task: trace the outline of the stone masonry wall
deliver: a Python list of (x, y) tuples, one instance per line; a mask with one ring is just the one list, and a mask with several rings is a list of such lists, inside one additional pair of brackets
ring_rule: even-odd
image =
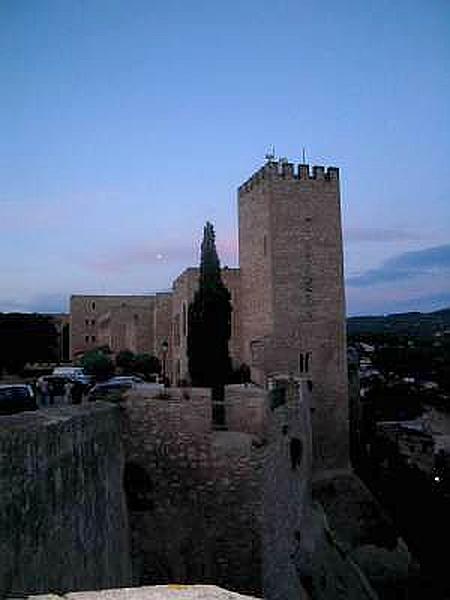
[[(337, 533), (328, 524), (330, 504), (339, 503), (339, 495), (330, 495), (325, 514), (318, 502), (313, 502), (312, 462), (312, 440), (310, 418), (310, 405), (311, 395), (307, 381), (278, 378), (276, 388), (270, 392), (267, 437), (267, 456), (264, 475), (263, 534), (263, 587), (265, 600), (299, 600), (313, 598), (317, 600), (377, 600), (377, 596), (360, 568), (350, 557), (346, 544), (341, 542)], [(360, 512), (359, 527), (366, 517)], [(379, 596), (396, 598), (401, 596)], [(348, 522), (353, 520), (347, 515)], [(358, 493), (357, 500), (362, 498)]]
[(108, 312), (120, 316), (120, 308), (126, 313), (128, 309), (139, 315), (144, 315), (144, 324), (138, 329), (137, 334), (133, 336), (137, 341), (140, 351), (152, 352), (153, 336), (153, 314), (149, 318), (148, 313), (154, 310), (155, 296), (131, 295), (126, 296), (100, 295), (72, 295), (70, 301), (71, 326), (70, 337), (70, 354), (72, 359), (76, 358), (79, 354), (97, 347), (104, 342), (106, 335), (117, 337), (116, 350), (127, 349), (120, 346), (122, 337), (124, 345), (126, 341), (126, 327), (123, 319), (119, 319), (119, 323), (113, 324), (111, 332), (100, 331), (100, 322)]
[(27, 600), (259, 600), (254, 597), (240, 595), (218, 587), (210, 585), (171, 585), (163, 586), (159, 585), (157, 586), (106, 590), (95, 592), (83, 592), (69, 593), (62, 596), (49, 595), (41, 596), (29, 596)]
[[(188, 309), (198, 288), (199, 278), (199, 268), (188, 268), (180, 274), (173, 284), (172, 307), (172, 333), (170, 342), (171, 354), (170, 358), (172, 370), (171, 378), (173, 383), (177, 384), (182, 380), (188, 381), (189, 377), (187, 352), (188, 332)], [(238, 366), (241, 362), (241, 333), (240, 270), (224, 267), (221, 272), (224, 284), (230, 292), (232, 307), (232, 318), (231, 337), (229, 343), (230, 356), (234, 365)]]
[(253, 385), (244, 386), (246, 385), (235, 384), (226, 386), (225, 391), (226, 419), (228, 430), (255, 434), (260, 436), (265, 429), (266, 423), (266, 405), (264, 399), (264, 392), (259, 388)]
[(0, 598), (5, 595), (101, 588), (127, 585), (132, 581), (129, 559), (129, 532), (122, 484), (123, 476), (123, 459), (118, 409), (105, 403), (86, 406), (62, 407), (0, 418)]
[[(159, 583), (213, 583), (244, 593), (258, 593), (261, 588), (261, 551), (260, 547), (261, 489), (263, 446), (260, 435), (239, 431), (212, 431), (210, 392), (202, 389), (172, 388), (165, 397), (140, 397), (135, 393), (130, 395), (125, 407), (126, 472), (125, 478), (132, 535), (132, 560), (135, 586)], [(235, 425), (245, 421), (244, 412), (235, 407), (233, 420)], [(251, 393), (247, 388), (254, 415), (257, 392)], [(260, 391), (260, 406), (262, 411), (265, 393)]]
[(250, 354), (253, 380), (263, 383), (264, 376), (285, 373), (309, 377), (313, 384), (313, 438), (314, 468), (316, 472), (348, 467), (348, 409), (345, 341), (345, 311), (343, 277), (343, 262), (338, 169), (307, 166), (281, 162), (269, 161), (239, 188), (239, 210), (241, 285), (242, 290), (244, 355)]
[(309, 415), (309, 396), (306, 383), (286, 380), (277, 383), (277, 389), (270, 392), (268, 408), (269, 412), (267, 436), (268, 440), (268, 448), (264, 474), (263, 547), (263, 579), (264, 597), (268, 600), (283, 600), (293, 598), (305, 598), (294, 558), (298, 555), (301, 541), (305, 542), (305, 523), (311, 515), (311, 486), (312, 452), (311, 429)]
[(273, 333), (273, 297), (271, 249), (272, 245), (270, 226), (270, 182), (262, 181), (250, 192), (240, 188), (238, 200), (239, 236), (239, 256), (241, 279), (241, 310), (242, 360), (248, 365), (252, 364), (253, 342)]
[(168, 376), (171, 372), (171, 359), (170, 352), (165, 351), (163, 344), (170, 342), (172, 319), (172, 293), (157, 293), (155, 297), (155, 305), (153, 331), (154, 338), (153, 343), (153, 353), (160, 361), (164, 375)]

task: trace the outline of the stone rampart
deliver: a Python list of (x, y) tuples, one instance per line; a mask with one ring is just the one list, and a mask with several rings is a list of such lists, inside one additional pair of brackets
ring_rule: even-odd
[[(377, 596), (356, 560), (352, 559), (344, 541), (340, 539), (341, 528), (332, 529), (327, 521), (329, 504), (326, 511), (316, 502), (312, 501), (314, 486), (313, 474), (312, 436), (310, 418), (311, 392), (306, 381), (280, 377), (275, 380), (269, 397), (270, 415), (268, 422), (268, 441), (266, 466), (264, 472), (263, 537), (263, 587), (265, 600), (284, 600), (313, 598), (317, 600), (377, 600)], [(333, 518), (332, 525), (339, 525)]]
[(211, 585), (174, 585), (115, 589), (93, 592), (88, 592), (70, 593), (63, 596), (51, 595), (28, 597), (28, 600), (258, 600), (256, 597), (245, 596)]
[(265, 395), (260, 388), (253, 385), (247, 386), (238, 384), (226, 386), (225, 391), (226, 419), (227, 426), (230, 431), (238, 431), (260, 435), (265, 431), (267, 414), (266, 409)]
[(120, 430), (119, 408), (102, 403), (85, 406), (62, 407), (0, 418), (0, 596), (55, 591), (81, 590), (123, 586), (131, 582), (128, 523), (122, 485), (123, 475), (123, 458)]
[[(124, 406), (124, 428), (126, 455), (126, 483), (132, 540), (134, 585), (149, 585), (159, 583), (211, 583), (244, 593), (260, 594), (261, 586), (261, 547), (260, 530), (262, 497), (261, 488), (264, 447), (261, 436), (254, 432), (236, 430), (213, 431), (211, 425), (211, 402), (209, 389), (168, 389), (165, 397), (141, 397), (132, 394)], [(264, 405), (265, 391), (246, 388), (254, 412), (259, 396), (260, 406)], [(245, 409), (233, 408), (233, 423), (242, 425)]]

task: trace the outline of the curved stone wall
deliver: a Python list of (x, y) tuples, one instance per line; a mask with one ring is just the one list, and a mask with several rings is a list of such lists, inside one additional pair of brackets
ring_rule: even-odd
[(0, 418), (0, 597), (51, 591), (60, 592), (74, 590), (124, 586), (131, 582), (127, 516), (122, 483), (123, 477), (123, 460), (119, 408), (103, 403), (89, 405), (60, 407)]

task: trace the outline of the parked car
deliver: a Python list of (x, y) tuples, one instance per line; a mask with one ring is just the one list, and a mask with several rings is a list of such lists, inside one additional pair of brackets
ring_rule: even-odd
[(122, 398), (126, 391), (133, 389), (145, 391), (163, 390), (164, 386), (161, 384), (147, 382), (138, 376), (130, 375), (128, 376), (116, 376), (94, 386), (90, 391), (88, 395), (88, 400), (91, 401), (102, 399), (107, 400), (114, 401)]
[(35, 395), (32, 386), (25, 384), (0, 384), (0, 415), (9, 415), (25, 411), (32, 411), (38, 408)]
[(134, 386), (137, 385), (144, 384), (146, 383), (144, 379), (138, 376), (134, 375), (123, 375), (119, 376), (115, 376), (109, 379), (107, 383), (120, 383), (122, 382), (127, 383), (131, 383), (133, 387)]
[(90, 383), (84, 381), (79, 377), (74, 378), (69, 375), (55, 375), (46, 375), (42, 376), (37, 380), (37, 384), (45, 380), (52, 386), (53, 394), (55, 396), (63, 396), (65, 392), (65, 386), (67, 382), (75, 382), (79, 383), (82, 387), (84, 393), (89, 389)]
[(53, 376), (64, 377), (68, 378), (73, 381), (78, 381), (84, 385), (88, 385), (92, 383), (92, 377), (84, 372), (84, 369), (81, 367), (65, 366), (61, 366), (59, 367), (55, 367), (52, 374)]
[(164, 386), (162, 383), (148, 382), (141, 377), (134, 375), (129, 375), (127, 376), (116, 376), (108, 380), (109, 383), (130, 383), (133, 389), (140, 389), (144, 391), (147, 390), (163, 390)]
[(108, 381), (94, 385), (89, 392), (87, 397), (87, 401), (107, 400), (112, 402), (121, 400), (126, 392), (133, 388), (133, 382), (129, 381), (118, 381), (108, 380)]
[(54, 375), (75, 376), (79, 374), (83, 375), (85, 370), (81, 367), (67, 366), (57, 366), (59, 367), (54, 367), (52, 375), (53, 374)]

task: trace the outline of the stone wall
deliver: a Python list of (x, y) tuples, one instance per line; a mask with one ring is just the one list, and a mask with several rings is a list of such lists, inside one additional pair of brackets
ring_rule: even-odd
[(309, 397), (306, 384), (287, 380), (279, 380), (270, 394), (270, 415), (268, 421), (268, 448), (264, 474), (263, 563), (263, 578), (264, 596), (269, 600), (282, 600), (290, 598), (305, 598), (294, 558), (298, 555), (301, 541), (305, 542), (306, 522), (311, 516), (311, 487), (312, 453), (311, 432), (309, 416)]
[[(263, 534), (263, 587), (265, 600), (312, 599), (319, 600), (376, 600), (377, 596), (357, 562), (350, 555), (345, 537), (341, 540), (342, 523), (334, 519), (335, 513), (329, 505), (339, 500), (338, 494), (320, 498), (326, 501), (326, 515), (320, 504), (313, 502), (312, 455), (312, 440), (310, 420), (310, 409), (311, 395), (307, 382), (279, 377), (270, 393), (270, 415), (268, 419), (267, 456), (264, 475)], [(356, 523), (360, 531), (367, 528), (367, 516), (361, 511), (355, 516), (346, 515), (344, 526)], [(335, 528), (331, 529), (327, 520), (330, 511)], [(359, 488), (354, 501), (362, 500)], [(378, 519), (377, 523), (380, 527), (383, 523)], [(402, 596), (380, 596), (396, 598)], [(369, 499), (365, 497), (366, 506)]]
[(291, 373), (298, 376), (307, 376), (314, 382), (313, 399), (315, 410), (313, 417), (313, 435), (314, 467), (316, 471), (348, 467), (348, 394), (345, 343), (345, 313), (339, 179), (338, 168), (312, 167), (282, 162), (269, 161), (239, 188), (239, 238), (243, 313), (242, 320), (244, 347), (244, 360), (250, 360), (254, 380), (262, 384), (265, 376), (281, 373)]
[(171, 381), (177, 386), (181, 380), (188, 381), (189, 377), (188, 367), (187, 350), (188, 322), (188, 309), (191, 302), (198, 287), (198, 281), (199, 273), (197, 268), (188, 268), (177, 277), (173, 283), (173, 294), (172, 303), (170, 351), (171, 355)]
[(123, 456), (121, 443), (119, 409), (99, 402), (95, 405), (57, 408), (0, 418), (0, 598), (8, 593), (14, 594), (101, 588), (128, 585), (131, 580), (129, 557), (129, 534), (124, 495), (122, 490), (123, 470)]
[[(234, 431), (212, 431), (210, 391), (201, 389), (171, 389), (158, 397), (143, 397), (135, 393), (130, 395), (124, 409), (126, 450), (126, 483), (132, 540), (134, 585), (162, 583), (213, 583), (244, 593), (258, 593), (261, 589), (261, 542), (260, 533), (262, 492), (263, 442), (254, 425), (245, 425), (246, 401), (248, 396), (248, 416), (257, 414), (258, 392), (261, 415), (264, 408), (264, 391), (247, 388), (241, 399), (241, 408), (236, 407), (236, 385), (226, 403), (234, 407), (231, 411)], [(262, 424), (263, 418), (255, 421)]]
[(260, 435), (265, 431), (267, 414), (266, 410), (265, 393), (259, 388), (253, 385), (247, 385), (236, 384), (226, 386), (225, 391), (226, 421), (227, 428), (231, 431), (235, 431), (255, 434)]
[(128, 349), (138, 352), (154, 352), (153, 344), (154, 340), (153, 329), (154, 320), (153, 315), (155, 300), (155, 296), (135, 295), (122, 296), (94, 295), (72, 295), (70, 301), (71, 327), (71, 354), (72, 360), (84, 352), (105, 344), (111, 345), (115, 352)]
[(273, 293), (272, 266), (272, 243), (270, 225), (271, 195), (270, 182), (261, 180), (260, 184), (251, 191), (240, 189), (238, 197), (239, 243), (239, 259), (241, 275), (242, 315), (241, 319), (242, 335), (242, 359), (249, 366), (252, 362), (252, 351), (251, 343), (273, 333)]
[(108, 346), (112, 352), (116, 354), (125, 349), (137, 354), (144, 353), (153, 353), (154, 331), (154, 301), (150, 299), (144, 302), (135, 302), (132, 299), (122, 303), (123, 305), (111, 308), (105, 313), (98, 318), (98, 336), (97, 338), (99, 346)]
[(106, 590), (95, 592), (82, 592), (65, 594), (64, 596), (51, 595), (28, 597), (28, 600), (258, 600), (254, 597), (240, 595), (218, 587), (210, 585), (168, 585), (166, 586), (152, 586)]
[(172, 370), (169, 344), (170, 340), (172, 323), (172, 293), (156, 293), (155, 300), (154, 320), (153, 329), (154, 336), (153, 345), (153, 353), (160, 361), (164, 376), (168, 376)]
[[(199, 268), (188, 268), (179, 275), (173, 284), (172, 309), (172, 334), (170, 340), (170, 356), (172, 372), (171, 379), (174, 385), (183, 380), (189, 381), (187, 349), (188, 331), (188, 309), (198, 288), (199, 278)], [(231, 337), (229, 343), (230, 356), (235, 367), (241, 363), (241, 318), (240, 309), (241, 305), (240, 294), (240, 273), (239, 269), (226, 268), (222, 269), (221, 273), (224, 284), (230, 292), (232, 307)]]

